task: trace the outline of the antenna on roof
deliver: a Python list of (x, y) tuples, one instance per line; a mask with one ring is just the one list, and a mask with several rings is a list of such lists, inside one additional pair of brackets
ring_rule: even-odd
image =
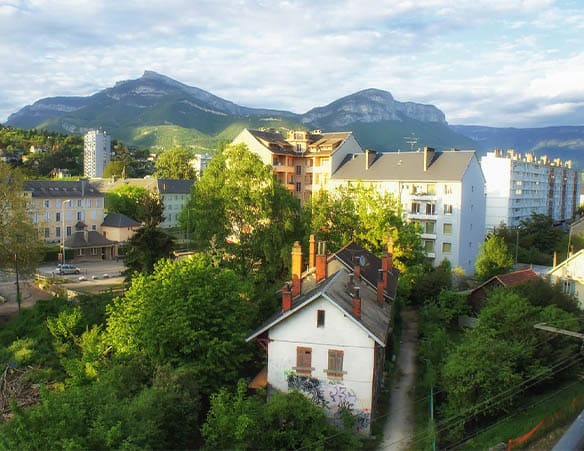
[(418, 138), (416, 137), (414, 132), (412, 132), (410, 136), (408, 136), (404, 137), (405, 142), (408, 144), (410, 144), (410, 150), (413, 151), (414, 145), (416, 145), (418, 142)]

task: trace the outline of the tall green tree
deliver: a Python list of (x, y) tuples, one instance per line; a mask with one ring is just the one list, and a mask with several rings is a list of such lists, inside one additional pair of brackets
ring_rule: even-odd
[(191, 259), (172, 262), (168, 260), (160, 261), (151, 275), (140, 274), (132, 280), (132, 284), (123, 297), (116, 298), (108, 310), (107, 332), (116, 354), (144, 354), (156, 364), (185, 365), (191, 368), (204, 393), (209, 395), (224, 385), (236, 382), (240, 366), (250, 358), (250, 347), (244, 341), (251, 328), (251, 322), (255, 314), (254, 304), (250, 301), (252, 294), (251, 286), (231, 270), (212, 267), (207, 257), (199, 255)]
[(422, 250), (420, 238), (415, 225), (411, 223), (406, 223), (403, 219), (400, 206), (396, 199), (389, 193), (382, 193), (372, 187), (358, 183), (340, 187), (331, 193), (323, 191), (313, 195), (310, 202), (306, 203), (304, 207), (304, 216), (310, 231), (318, 234), (319, 238), (328, 242), (335, 250), (354, 240), (376, 253), (380, 254), (387, 249), (388, 241), (392, 240), (394, 257), (398, 266), (402, 269), (406, 266), (410, 266), (421, 263), (425, 260)]
[(157, 261), (164, 258), (169, 258), (174, 248), (174, 238), (158, 226), (164, 220), (163, 211), (163, 205), (158, 196), (152, 193), (148, 193), (146, 197), (141, 198), (140, 203), (137, 207), (136, 214), (138, 220), (142, 222), (142, 226), (130, 239), (126, 247), (125, 262), (127, 268), (125, 272), (129, 279), (136, 272), (143, 272), (148, 273), (152, 272)]
[[(40, 239), (38, 231), (27, 210), (28, 199), (23, 195), (23, 179), (19, 172), (0, 161), (0, 269), (14, 271), (16, 275), (17, 289), (19, 289), (19, 277), (23, 275), (29, 275), (33, 273), (41, 260), (43, 248), (43, 244)], [(20, 297), (17, 301), (20, 308)]]
[(260, 267), (268, 279), (281, 276), (287, 267), (291, 244), (303, 236), (299, 201), (273, 176), (271, 167), (263, 164), (259, 157), (248, 150), (247, 146), (241, 144), (228, 147), (211, 161), (200, 180), (195, 184), (189, 202), (181, 214), (180, 220), (183, 227), (190, 226), (190, 235), (197, 246), (202, 249), (213, 250), (221, 260), (231, 262), (240, 274), (250, 274)]
[(196, 172), (194, 168), (191, 164), (192, 156), (191, 152), (187, 149), (182, 147), (176, 147), (162, 152), (158, 157), (155, 164), (156, 170), (156, 176), (159, 178), (184, 179), (194, 179), (196, 176)]
[(499, 236), (492, 235), (488, 237), (486, 241), (481, 245), (479, 253), (475, 262), (475, 267), (476, 273), (481, 281), (487, 280), (495, 275), (508, 272), (513, 266), (513, 257), (503, 238)]
[(148, 190), (142, 187), (127, 185), (123, 185), (107, 193), (105, 197), (105, 204), (106, 210), (110, 213), (114, 212), (123, 214), (138, 221), (145, 219), (143, 216), (148, 216), (148, 212), (143, 207), (145, 203), (149, 201), (150, 194)]

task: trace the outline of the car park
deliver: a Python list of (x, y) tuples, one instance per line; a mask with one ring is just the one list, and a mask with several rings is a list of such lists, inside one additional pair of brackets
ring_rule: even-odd
[(61, 275), (68, 274), (80, 274), (80, 269), (77, 267), (71, 264), (60, 264), (58, 265), (57, 266), (56, 273)]

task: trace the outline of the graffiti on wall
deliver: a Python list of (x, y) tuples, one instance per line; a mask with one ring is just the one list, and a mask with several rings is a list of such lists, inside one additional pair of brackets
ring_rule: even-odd
[(350, 413), (353, 417), (355, 421), (355, 430), (362, 431), (368, 430), (371, 416), (368, 409), (359, 409), (357, 396), (353, 389), (336, 381), (325, 381), (310, 377), (304, 376), (299, 376), (293, 373), (287, 374), (288, 389), (302, 392), (316, 404), (323, 407), (334, 421), (340, 423), (342, 420), (342, 413), (345, 411)]

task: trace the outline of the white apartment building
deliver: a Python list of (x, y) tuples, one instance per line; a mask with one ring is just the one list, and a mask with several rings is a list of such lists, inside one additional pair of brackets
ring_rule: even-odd
[(87, 177), (102, 177), (105, 166), (111, 161), (111, 138), (105, 131), (99, 130), (89, 130), (84, 137), (84, 175)]
[(436, 265), (446, 259), (454, 266), (460, 267), (468, 274), (474, 273), (474, 265), (477, 254), (485, 236), (485, 180), (474, 151), (452, 151), (438, 152), (426, 147), (423, 151), (380, 153), (368, 151), (362, 154), (354, 155), (352, 159), (347, 159), (331, 177), (330, 190), (343, 185), (358, 183), (374, 187), (380, 191), (393, 194), (402, 206), (406, 219), (419, 224), (425, 253)]
[(545, 156), (538, 159), (532, 154), (528, 153), (524, 156), (511, 150), (505, 151), (498, 149), (481, 158), (481, 165), (486, 181), (487, 200), (486, 205), (486, 226), (488, 231), (503, 223), (509, 227), (517, 227), (521, 221), (530, 217), (532, 213), (549, 215), (556, 224), (568, 221), (573, 217), (578, 205), (578, 197), (580, 190), (580, 171), (572, 169), (570, 161), (564, 162), (558, 159), (550, 160)]

